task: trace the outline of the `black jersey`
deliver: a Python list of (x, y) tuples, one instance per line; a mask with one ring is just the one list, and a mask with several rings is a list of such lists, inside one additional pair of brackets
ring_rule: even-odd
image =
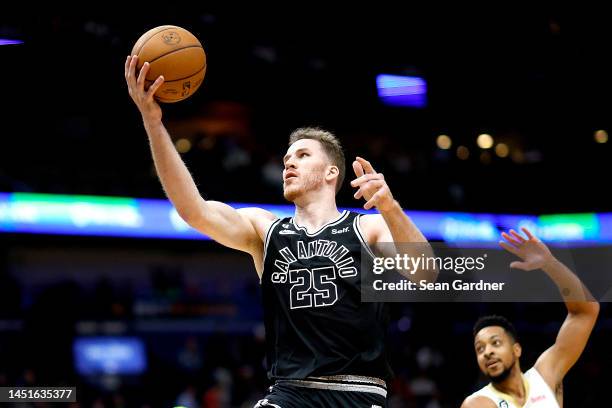
[(275, 220), (266, 235), (262, 284), (267, 347), (268, 376), (272, 379), (301, 379), (312, 376), (355, 375), (374, 377), (385, 379), (389, 377), (390, 371), (385, 354), (386, 329), (388, 324), (387, 307), (382, 303), (362, 303), (360, 291), (362, 259), (362, 247), (367, 257), (367, 264), (372, 265), (372, 255), (359, 228), (359, 213), (344, 211), (340, 217), (326, 224), (314, 233), (309, 233), (291, 218)]

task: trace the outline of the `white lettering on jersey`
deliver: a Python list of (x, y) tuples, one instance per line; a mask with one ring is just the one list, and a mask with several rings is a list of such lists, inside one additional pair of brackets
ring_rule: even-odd
[(349, 226), (348, 226), (341, 229), (332, 229), (331, 232), (333, 234), (338, 234), (345, 233), (349, 231)]
[[(274, 259), (275, 270), (271, 275), (271, 282), (280, 284), (291, 283), (290, 294), (291, 309), (327, 306), (333, 305), (338, 300), (337, 287), (333, 281), (337, 278), (350, 278), (358, 274), (354, 258), (350, 255), (350, 250), (334, 241), (319, 239), (306, 243), (301, 240), (296, 243), (296, 254), (288, 247), (284, 247), (278, 251), (282, 259)], [(303, 268), (291, 269), (291, 265), (299, 260), (306, 260), (315, 257), (327, 258), (334, 264), (326, 267), (311, 269)]]
[(355, 262), (352, 256), (346, 256), (351, 251), (343, 245), (338, 246), (338, 242), (323, 240), (310, 241), (307, 245), (301, 240), (297, 242), (297, 257), (289, 247), (284, 247), (278, 251), (286, 263), (290, 264), (295, 262), (298, 260), (303, 260), (315, 257), (323, 257), (327, 258), (335, 264), (340, 270)]

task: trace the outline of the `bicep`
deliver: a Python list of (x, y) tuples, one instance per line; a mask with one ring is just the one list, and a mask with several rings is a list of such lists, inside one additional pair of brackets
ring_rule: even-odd
[(372, 246), (383, 243), (388, 243), (393, 242), (392, 234), (383, 218), (380, 214), (365, 214), (360, 216), (360, 227), (363, 233), (364, 238), (369, 245)]
[(569, 313), (558, 333), (555, 343), (540, 356), (536, 362), (535, 367), (551, 387), (553, 389), (561, 382), (563, 378), (569, 370), (576, 362), (582, 353), (587, 343), (596, 320), (596, 314), (578, 314), (577, 316)]
[(265, 210), (254, 208), (245, 208), (237, 210), (230, 206), (224, 203), (216, 201), (206, 201), (201, 210), (196, 218), (188, 221), (189, 225), (219, 243), (230, 248), (252, 253), (261, 241), (261, 236), (257, 228), (256, 220), (259, 215), (264, 219), (274, 216)]

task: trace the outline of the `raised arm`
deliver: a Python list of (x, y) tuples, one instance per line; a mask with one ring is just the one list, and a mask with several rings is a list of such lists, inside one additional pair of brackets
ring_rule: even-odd
[[(389, 187), (386, 182), (382, 173), (376, 173), (370, 162), (358, 156), (353, 163), (353, 169), (357, 178), (351, 181), (351, 186), (358, 188), (353, 198), (359, 199), (364, 198), (366, 202), (363, 208), (367, 210), (376, 207), (380, 214), (368, 214), (361, 217), (361, 226), (369, 243), (378, 244), (393, 243), (400, 244), (400, 247), (384, 255), (391, 256), (399, 252), (416, 257), (424, 256), (434, 256), (426, 238), (412, 221), (404, 212), (398, 202), (394, 199)], [(437, 270), (420, 270), (407, 277), (414, 281), (425, 280), (432, 282), (437, 279)], [(405, 246), (409, 243), (422, 245)]]
[(599, 305), (593, 298), (588, 290), (571, 270), (553, 256), (547, 246), (531, 234), (526, 228), (522, 228), (526, 238), (511, 229), (510, 234), (501, 233), (506, 242), (500, 241), (501, 247), (523, 259), (511, 263), (510, 267), (530, 271), (536, 269), (542, 269), (553, 281), (557, 286), (564, 300), (568, 312), (565, 320), (559, 331), (555, 343), (538, 358), (535, 367), (553, 390), (558, 391), (564, 377), (568, 371), (576, 362), (584, 350), (597, 318), (599, 311)]
[(177, 151), (162, 121), (162, 110), (154, 98), (154, 93), (165, 80), (161, 76), (145, 91), (144, 86), (145, 78), (150, 66), (145, 62), (137, 78), (135, 72), (138, 56), (127, 57), (125, 64), (125, 77), (130, 95), (142, 115), (145, 130), (148, 136), (156, 171), (166, 194), (179, 214), (189, 225), (225, 246), (252, 254), (257, 265), (262, 252), (264, 235), (267, 228), (275, 218), (273, 214), (262, 209), (253, 208), (236, 210), (224, 203), (203, 200), (186, 166)]

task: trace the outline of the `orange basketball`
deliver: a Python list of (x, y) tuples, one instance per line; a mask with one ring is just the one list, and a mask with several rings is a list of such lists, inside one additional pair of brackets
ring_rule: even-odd
[(164, 78), (164, 82), (156, 92), (154, 97), (160, 102), (172, 103), (180, 101), (192, 95), (198, 89), (202, 82), (206, 71), (206, 55), (200, 41), (188, 31), (180, 27), (169, 25), (154, 28), (148, 31), (140, 37), (133, 47), (131, 55), (138, 55), (137, 70), (141, 68), (145, 62), (149, 62), (150, 68), (146, 77), (145, 88), (151, 85), (161, 74)]

